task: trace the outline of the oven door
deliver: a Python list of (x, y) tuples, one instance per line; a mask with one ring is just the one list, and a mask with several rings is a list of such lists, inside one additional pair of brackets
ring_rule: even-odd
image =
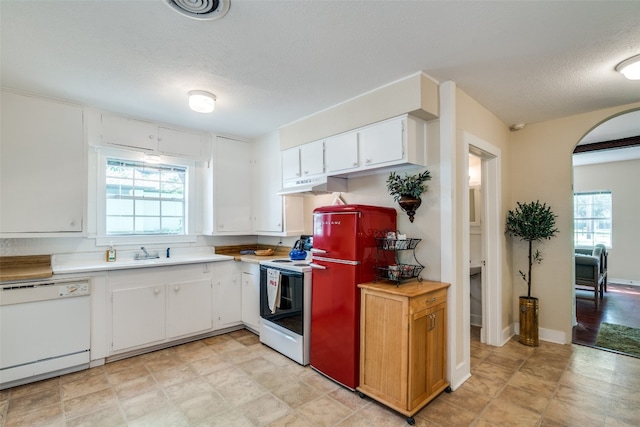
[(262, 318), (268, 321), (278, 325), (299, 335), (303, 336), (304, 318), (303, 306), (304, 298), (304, 274), (297, 272), (275, 268), (280, 274), (280, 299), (275, 303), (276, 307), (273, 313), (269, 307), (267, 292), (267, 272), (270, 267), (260, 266), (260, 313)]

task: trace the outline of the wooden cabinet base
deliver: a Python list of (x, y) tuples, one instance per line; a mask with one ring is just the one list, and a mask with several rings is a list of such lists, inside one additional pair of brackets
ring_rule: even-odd
[(446, 380), (447, 290), (449, 284), (437, 282), (415, 281), (397, 285), (389, 283), (375, 282), (359, 284), (361, 289), (360, 350), (360, 380), (357, 390), (366, 395), (408, 417), (407, 421), (411, 424), (413, 415), (443, 391), (449, 389), (449, 384)]
[(361, 397), (367, 396), (407, 417), (407, 422), (412, 425), (414, 425), (413, 416), (434, 399), (443, 391), (448, 393), (452, 391), (448, 382), (443, 387), (435, 392), (423, 401), (418, 404), (410, 410), (405, 409), (389, 403), (374, 390), (368, 389), (366, 387), (357, 387), (356, 390)]

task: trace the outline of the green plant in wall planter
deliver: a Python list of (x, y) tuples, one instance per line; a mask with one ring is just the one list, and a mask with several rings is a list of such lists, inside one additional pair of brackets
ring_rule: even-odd
[(539, 250), (533, 251), (533, 242), (538, 242), (544, 240), (549, 240), (557, 234), (558, 230), (555, 226), (556, 216), (548, 205), (537, 201), (528, 203), (517, 202), (517, 209), (508, 211), (506, 225), (506, 234), (518, 237), (522, 240), (528, 242), (528, 272), (519, 271), (520, 276), (527, 284), (527, 297), (520, 296), (520, 342), (526, 345), (538, 346), (538, 299), (531, 296), (532, 274), (532, 267), (534, 262), (540, 264), (543, 259)]
[(405, 173), (404, 178), (394, 172), (391, 172), (386, 182), (390, 195), (394, 196), (394, 200), (398, 202), (400, 206), (408, 215), (411, 222), (414, 221), (415, 212), (421, 204), (421, 200), (420, 196), (428, 189), (428, 185), (423, 184), (427, 181), (431, 180), (430, 172), (427, 170), (419, 174), (411, 175)]

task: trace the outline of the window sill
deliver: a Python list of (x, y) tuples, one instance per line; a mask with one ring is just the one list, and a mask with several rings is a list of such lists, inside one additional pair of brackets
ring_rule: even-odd
[(160, 244), (185, 243), (193, 243), (197, 242), (197, 235), (128, 235), (126, 236), (102, 236), (96, 237), (96, 246), (108, 246), (112, 244), (117, 245)]

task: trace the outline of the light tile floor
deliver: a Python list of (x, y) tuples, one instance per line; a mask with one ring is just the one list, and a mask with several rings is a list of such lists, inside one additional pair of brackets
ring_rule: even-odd
[[(225, 426), (316, 426), (407, 427), (405, 418), (367, 398), (363, 399), (320, 375), (308, 367), (303, 367), (261, 344), (254, 334), (243, 330), (115, 362), (73, 374), (11, 389), (0, 391), (0, 417), (2, 426)], [(580, 346), (542, 343), (536, 348), (526, 347), (513, 340), (500, 348), (483, 345), (473, 333), (471, 352), (472, 377), (454, 392), (442, 394), (414, 416), (418, 426), (640, 426), (640, 360)]]

